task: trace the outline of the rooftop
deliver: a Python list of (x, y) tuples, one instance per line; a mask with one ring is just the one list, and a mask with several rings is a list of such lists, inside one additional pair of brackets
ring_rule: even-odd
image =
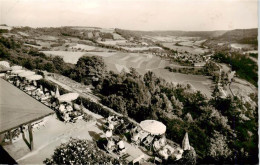
[(6, 81), (0, 78), (0, 111), (0, 117), (1, 115), (0, 124), (0, 134), (10, 130), (18, 127), (21, 125), (30, 123), (40, 119), (50, 114), (55, 113), (51, 109), (36, 100), (22, 91)]

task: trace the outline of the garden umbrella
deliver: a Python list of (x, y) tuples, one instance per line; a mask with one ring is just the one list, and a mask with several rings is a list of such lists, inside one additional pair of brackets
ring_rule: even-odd
[(154, 135), (160, 135), (165, 133), (166, 131), (166, 126), (162, 123), (158, 121), (154, 120), (145, 120), (141, 122), (140, 125), (140, 126), (143, 130), (148, 132)]
[(0, 64), (0, 72), (6, 72), (11, 70), (11, 68), (5, 66)]
[(62, 95), (59, 97), (58, 98), (59, 101), (62, 102), (68, 102), (68, 103), (72, 101), (77, 99), (79, 95), (78, 93), (69, 93)]
[(5, 61), (0, 61), (0, 65), (1, 65), (7, 68), (10, 68), (10, 66), (9, 62)]
[(25, 77), (30, 76), (35, 74), (35, 72), (31, 71), (24, 71), (26, 72), (18, 73), (19, 78), (20, 77)]
[(185, 150), (190, 150), (191, 147), (190, 146), (189, 141), (188, 134), (186, 131), (184, 138), (182, 142), (182, 149)]
[(26, 76), (26, 79), (30, 81), (35, 81), (39, 80), (43, 78), (41, 75), (28, 75), (30, 76)]
[(22, 70), (12, 70), (11, 72), (12, 74), (16, 74), (24, 72), (25, 72), (27, 71), (20, 69)]
[(22, 68), (22, 66), (15, 65), (17, 66), (13, 66), (10, 68), (14, 71), (15, 70), (21, 70)]

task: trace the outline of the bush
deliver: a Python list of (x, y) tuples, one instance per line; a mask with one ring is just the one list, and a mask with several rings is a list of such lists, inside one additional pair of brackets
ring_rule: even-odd
[(107, 155), (96, 146), (96, 144), (90, 141), (77, 139), (70, 139), (69, 142), (61, 144), (62, 145), (57, 148), (56, 148), (53, 155), (50, 160), (48, 157), (43, 163), (50, 165), (51, 164), (119, 164), (119, 161)]
[(88, 99), (81, 97), (79, 97), (76, 101), (77, 104), (81, 104), (81, 100), (82, 101), (83, 106), (94, 113), (98, 114), (104, 117), (109, 117), (107, 116), (111, 115), (111, 112), (99, 104), (92, 101)]

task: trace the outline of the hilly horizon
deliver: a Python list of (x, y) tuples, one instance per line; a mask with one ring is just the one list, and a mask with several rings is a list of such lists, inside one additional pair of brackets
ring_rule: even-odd
[(15, 27), (13, 28), (29, 27), (34, 29), (41, 28), (61, 28), (65, 27), (72, 28), (87, 28), (104, 29), (116, 29), (128, 31), (140, 33), (144, 32), (145, 33), (164, 33), (170, 32), (187, 33), (198, 33), (217, 32), (221, 33), (222, 32), (234, 31), (241, 30), (258, 30), (258, 28), (244, 28), (246, 29), (240, 28), (235, 28), (231, 30), (204, 30), (200, 31), (194, 30), (136, 30), (128, 29), (113, 27), (105, 28), (107, 27), (90, 26), (43, 26), (39, 27), (23, 26), (12, 26), (5, 24), (0, 24), (0, 26)]

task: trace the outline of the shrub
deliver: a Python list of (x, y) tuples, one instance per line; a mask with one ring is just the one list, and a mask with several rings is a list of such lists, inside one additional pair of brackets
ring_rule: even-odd
[(49, 165), (50, 164), (119, 164), (119, 161), (109, 156), (104, 152), (98, 148), (96, 144), (90, 141), (85, 140), (75, 139), (73, 139), (73, 138), (69, 140), (69, 142), (61, 144), (58, 148), (55, 149), (54, 153), (50, 159), (48, 158), (42, 162)]

